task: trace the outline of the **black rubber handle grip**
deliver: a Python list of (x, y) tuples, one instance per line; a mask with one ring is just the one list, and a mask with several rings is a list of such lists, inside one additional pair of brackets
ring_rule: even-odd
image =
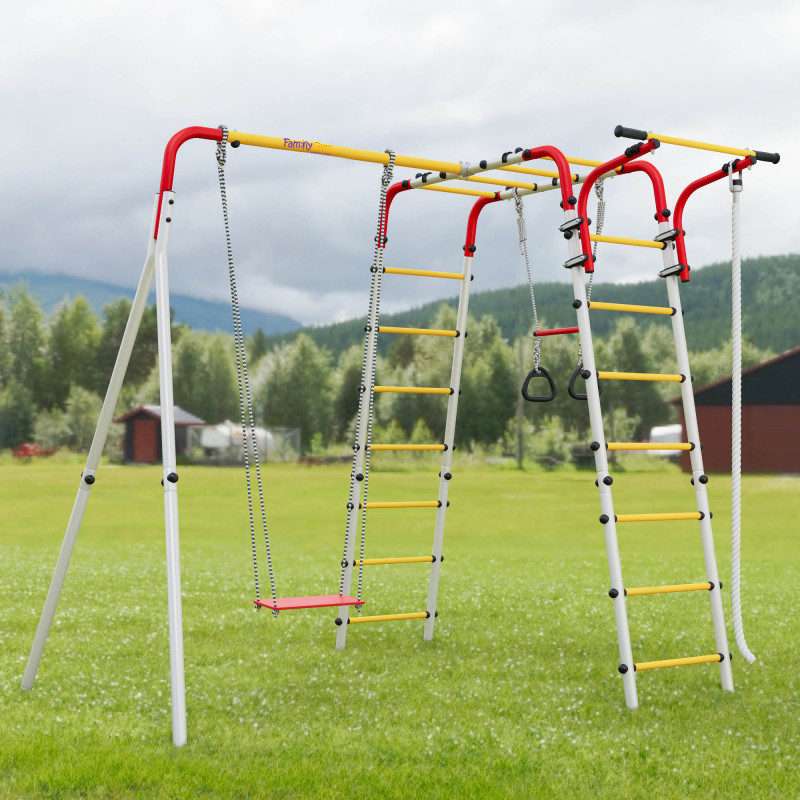
[(780, 159), (780, 155), (777, 153), (772, 153), (760, 151), (755, 151), (755, 156), (758, 161), (764, 161), (769, 162), (775, 164), (779, 163)]
[(620, 137), (646, 141), (648, 135), (646, 131), (627, 127), (621, 125), (617, 125), (614, 130), (614, 135), (619, 138)]

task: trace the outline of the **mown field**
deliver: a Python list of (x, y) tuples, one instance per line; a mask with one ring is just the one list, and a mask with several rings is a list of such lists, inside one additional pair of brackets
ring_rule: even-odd
[[(759, 660), (750, 667), (737, 655), (726, 597), (736, 693), (722, 693), (716, 664), (642, 673), (638, 678), (640, 709), (630, 713), (624, 706), (597, 495), (591, 473), (522, 471), (476, 466), (454, 474), (435, 639), (424, 643), (419, 620), (352, 626), (346, 652), (335, 651), (334, 611), (285, 612), (278, 619), (252, 610), (252, 572), (242, 471), (181, 467), (180, 502), (189, 743), (179, 751), (171, 743), (162, 494), (159, 468), (106, 466), (100, 470), (34, 691), (21, 692), (19, 685), (82, 465), (49, 461), (20, 465), (0, 462), (0, 798), (553, 798), (800, 798), (800, 647), (797, 612), (800, 602), (800, 477), (762, 476), (745, 478), (744, 607), (748, 641)], [(336, 592), (349, 469), (268, 466), (265, 472), (279, 594)], [(646, 660), (715, 652), (706, 595), (632, 597), (629, 606), (635, 659)], [(630, 524), (620, 530), (623, 569), (628, 586), (704, 580), (698, 531), (691, 523)], [(694, 510), (688, 478), (676, 470), (619, 473), (613, 487), (619, 513)], [(425, 565), (371, 567), (365, 578), (366, 614), (424, 610), (428, 571)], [(367, 556), (421, 555), (430, 552), (433, 517), (428, 509), (372, 513)], [(369, 499), (435, 499), (436, 469), (374, 472)], [(713, 475), (709, 484), (721, 574), (729, 588), (729, 480)]]

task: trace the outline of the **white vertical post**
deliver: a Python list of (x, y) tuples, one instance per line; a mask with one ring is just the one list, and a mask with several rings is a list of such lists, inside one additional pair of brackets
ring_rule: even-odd
[(465, 344), (469, 297), (473, 256), (464, 256), (462, 272), (463, 276), (458, 305), (456, 327), (458, 334), (455, 339), (450, 381), (449, 385), (453, 392), (449, 397), (445, 427), (444, 442), (445, 448), (442, 459), (438, 497), (439, 505), (436, 516), (432, 554), (434, 560), (431, 565), (428, 596), (426, 609), (428, 616), (425, 622), (423, 639), (427, 641), (432, 640), (435, 622), (439, 579), (442, 560), (443, 541), (447, 509), (449, 482), (451, 478), (451, 468), (463, 358)]
[(155, 254), (155, 278), (157, 309), (160, 396), (161, 408), (162, 480), (164, 490), (170, 665), (173, 741), (176, 746), (185, 745), (187, 738), (181, 593), (176, 457), (171, 347), (171, 327), (167, 254), (172, 221), (175, 207), (175, 193), (164, 191)]
[[(706, 488), (707, 478), (704, 472), (688, 354), (679, 289), (679, 278), (675, 275), (666, 277), (669, 304), (677, 311), (671, 318), (678, 369), (687, 379), (680, 384), (687, 439), (696, 446), (689, 452), (697, 507), (703, 516), (699, 523), (707, 578), (714, 586), (709, 593), (716, 648), (724, 660), (719, 663), (721, 681), (723, 689), (732, 692), (734, 688), (725, 624), (722, 597), (717, 566), (709, 506)], [(676, 264), (671, 241), (663, 252), (665, 268)], [(660, 232), (668, 230), (669, 224), (661, 222), (659, 226)]]
[(158, 197), (156, 198), (151, 223), (146, 258), (97, 424), (58, 558), (21, 684), (22, 689), (32, 689), (64, 583), (74, 547), (106, 440), (136, 337), (146, 305), (153, 278), (154, 266), (155, 241), (153, 237)]

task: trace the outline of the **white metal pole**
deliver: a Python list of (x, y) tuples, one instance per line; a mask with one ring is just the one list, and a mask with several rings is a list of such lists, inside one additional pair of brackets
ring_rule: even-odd
[(161, 407), (162, 481), (164, 489), (169, 634), (173, 743), (181, 747), (187, 740), (181, 590), (176, 458), (171, 347), (171, 320), (170, 313), (167, 254), (175, 204), (175, 193), (165, 190), (163, 196), (159, 231), (155, 254), (155, 279), (157, 308), (160, 396)]
[(463, 276), (457, 313), (456, 329), (459, 334), (455, 339), (450, 381), (449, 386), (454, 392), (449, 396), (445, 427), (444, 442), (445, 448), (442, 459), (440, 474), (440, 483), (438, 496), (439, 506), (436, 517), (432, 553), (434, 560), (431, 565), (428, 596), (426, 609), (428, 614), (424, 628), (424, 640), (432, 641), (435, 622), (439, 579), (442, 560), (443, 541), (447, 509), (449, 483), (452, 477), (451, 468), (465, 341), (473, 257), (465, 256), (463, 260)]
[[(676, 313), (671, 317), (678, 371), (687, 377), (680, 385), (687, 437), (687, 441), (696, 445), (689, 453), (697, 507), (704, 517), (699, 521), (707, 580), (715, 586), (709, 593), (716, 648), (723, 658), (719, 665), (722, 689), (733, 692), (734, 687), (724, 617), (708, 499), (706, 490), (707, 478), (704, 472), (689, 361), (677, 275), (666, 276), (669, 305), (676, 309)], [(663, 252), (663, 261), (665, 268), (673, 267), (676, 260), (673, 243), (669, 241)], [(662, 221), (659, 225), (659, 233), (669, 231), (669, 224)]]
[(65, 534), (22, 681), (21, 689), (32, 689), (66, 576), (71, 557), (101, 457), (136, 337), (146, 305), (153, 278), (155, 243), (153, 237), (158, 197), (153, 208), (146, 258), (102, 407)]

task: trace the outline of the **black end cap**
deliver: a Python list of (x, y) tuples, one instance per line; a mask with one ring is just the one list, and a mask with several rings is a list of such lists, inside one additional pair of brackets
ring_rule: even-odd
[(336, 627), (337, 626), (341, 626), (343, 623), (342, 619), (339, 617), (338, 616), (335, 620)]
[(85, 484), (89, 485), (91, 485), (96, 481), (95, 476), (91, 475), (86, 475), (83, 479)]
[(613, 484), (613, 478), (610, 476), (606, 476), (603, 478), (603, 482), (605, 485), (609, 485), (609, 486)]
[(174, 484), (178, 482), (179, 478), (178, 474), (174, 472), (172, 472), (167, 475), (167, 479), (169, 482)]
[(451, 480), (452, 476), (453, 475), (449, 472), (448, 472), (444, 474), (444, 479), (448, 481)]
[(628, 666), (625, 664), (620, 664), (618, 667), (618, 672), (623, 675), (627, 673), (629, 670)]
[(599, 517), (599, 521), (603, 524), (607, 524), (609, 521), (609, 516), (605, 514), (603, 514)]
[(779, 163), (780, 159), (780, 155), (777, 153), (771, 153), (760, 151), (755, 151), (755, 156), (756, 160), (760, 161), (764, 161), (775, 164)]
[(599, 450), (600, 449), (600, 445), (598, 442), (594, 441), (590, 444), (590, 449), (595, 452)]
[(637, 129), (626, 127), (621, 125), (617, 125), (614, 130), (615, 137), (620, 138), (622, 137), (627, 138), (643, 140), (647, 140), (647, 132)]
[(708, 477), (704, 474), (703, 474), (698, 479), (701, 484), (707, 484), (708, 482)]
[(487, 167), (487, 161), (485, 160), (481, 160), (479, 163), (481, 169), (485, 170)]
[(364, 478), (363, 474), (361, 473), (359, 473), (355, 475), (356, 481), (362, 481)]
[(582, 304), (582, 300), (576, 299), (572, 302), (572, 307), (576, 309), (580, 308)]
[(584, 380), (588, 380), (591, 376), (591, 372), (587, 369), (585, 369), (580, 372), (581, 376)]
[(608, 595), (613, 599), (619, 596), (619, 592), (617, 589), (613, 588), (609, 590)]
[(238, 148), (240, 145), (241, 144), (239, 140), (234, 140), (236, 141), (230, 142), (230, 146), (233, 148)]

